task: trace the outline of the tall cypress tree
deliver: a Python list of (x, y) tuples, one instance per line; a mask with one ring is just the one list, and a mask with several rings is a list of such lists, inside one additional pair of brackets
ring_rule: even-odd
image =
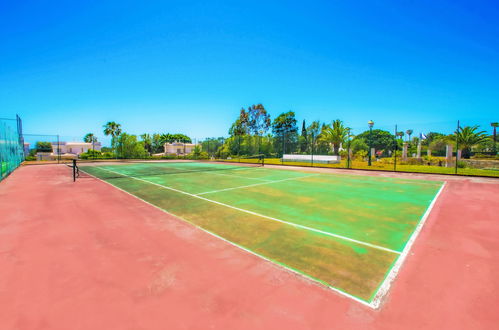
[(305, 120), (303, 120), (302, 125), (301, 135), (299, 143), (300, 147), (300, 152), (306, 152), (307, 142), (307, 135), (306, 124)]

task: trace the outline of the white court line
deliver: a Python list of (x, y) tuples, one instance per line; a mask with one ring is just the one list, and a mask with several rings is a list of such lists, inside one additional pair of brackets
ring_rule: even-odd
[[(220, 173), (216, 172), (216, 170), (210, 171), (212, 170), (208, 170), (202, 173), (210, 173), (210, 174), (226, 176), (242, 178), (246, 179), (250, 179), (268, 182), (273, 180), (243, 176), (235, 175), (234, 174)], [(179, 170), (183, 171), (184, 174), (186, 172), (190, 173), (201, 172), (196, 170), (191, 170), (184, 168), (168, 167), (170, 168)], [(231, 169), (228, 170), (234, 171), (239, 170), (244, 170), (255, 169), (257, 168), (249, 167), (245, 167), (241, 168), (237, 168)], [(181, 173), (164, 173), (167, 174), (183, 174)]]
[(306, 175), (298, 177), (282, 179), (280, 180), (268, 180), (268, 182), (252, 184), (248, 185), (240, 186), (229, 188), (204, 192), (196, 194), (197, 196), (206, 194), (215, 193), (237, 189), (240, 189), (250, 187), (275, 183), (292, 180), (298, 180), (298, 179), (310, 177), (319, 175), (321, 174), (314, 174), (310, 175)]
[[(241, 249), (246, 252), (256, 256), (294, 273), (300, 276), (302, 276), (315, 282), (325, 285), (330, 289), (340, 294), (364, 305), (368, 307), (373, 308), (372, 304), (350, 294), (321, 281), (306, 274), (298, 271), (282, 263), (279, 263), (275, 261), (235, 243), (224, 238), (183, 218), (168, 211), (143, 199), (121, 188), (116, 186), (109, 182), (101, 179), (82, 170), (84, 172), (88, 175), (125, 193), (159, 210), (175, 217), (184, 221), (206, 233), (224, 241), (232, 245)], [(104, 168), (100, 167), (96, 167), (99, 168)]]
[[(257, 180), (262, 181), (268, 182), (273, 180), (264, 179), (260, 178), (249, 177), (236, 175), (232, 174), (222, 173), (218, 173), (214, 171), (208, 171), (203, 173), (208, 173), (212, 174), (217, 175), (227, 176), (240, 178)], [(243, 169), (231, 169), (231, 171), (238, 170), (243, 170)], [(196, 171), (188, 171), (191, 172), (198, 172)], [(246, 170), (248, 169), (246, 168), (244, 168), (244, 170)]]
[(190, 193), (149, 181), (139, 178), (127, 175), (107, 169), (100, 167), (101, 169), (130, 178), (150, 184), (158, 186), (168, 190), (174, 191), (183, 194), (196, 198), (243, 212), (253, 215), (289, 225), (295, 227), (318, 233), (326, 235), (355, 243), (377, 249), (389, 252), (396, 254), (400, 254), (401, 252), (384, 247), (354, 239), (340, 235), (297, 224), (275, 218), (233, 206)]
[(423, 216), (414, 231), (397, 260), (380, 286), (373, 299), (371, 302), (372, 308), (379, 308), (382, 302), (383, 297), (387, 294), (391, 285), (396, 277), (408, 254), (410, 250), (421, 230), (429, 215), (439, 196), (443, 190), (447, 182), (444, 182), (431, 202)]

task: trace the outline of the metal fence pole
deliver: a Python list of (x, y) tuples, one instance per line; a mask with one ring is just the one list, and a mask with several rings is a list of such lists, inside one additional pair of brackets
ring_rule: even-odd
[(350, 167), (350, 164), (351, 160), (350, 155), (351, 145), (350, 147), (351, 141), (350, 136), (348, 136), (347, 154), (347, 169), (351, 168)]
[(455, 174), (457, 174), (458, 166), (458, 158), (459, 142), (458, 137), (460, 126), (460, 122), (458, 119), (457, 123), (456, 138), (456, 155), (455, 170)]
[(60, 142), (59, 135), (57, 135), (57, 151), (56, 149), (57, 157), (57, 162), (59, 165), (60, 161)]
[(282, 150), (281, 161), (281, 165), (283, 165), (283, 160), (285, 152), (285, 132), (283, 132), (282, 141)]
[(312, 132), (312, 138), (311, 153), (311, 165), (313, 168), (313, 164), (314, 148), (314, 135)]
[(394, 171), (396, 171), (397, 159), (398, 146), (397, 135), (397, 125), (395, 125), (395, 135), (394, 140), (395, 144), (394, 159)]
[(238, 160), (240, 163), (241, 159), (240, 151), (241, 145), (241, 136), (242, 135), (238, 134)]

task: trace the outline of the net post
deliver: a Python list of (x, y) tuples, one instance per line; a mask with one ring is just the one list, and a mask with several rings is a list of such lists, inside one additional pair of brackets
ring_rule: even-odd
[(76, 159), (73, 159), (72, 162), (73, 178), (73, 182), (77, 181), (76, 180), (76, 170), (77, 168)]

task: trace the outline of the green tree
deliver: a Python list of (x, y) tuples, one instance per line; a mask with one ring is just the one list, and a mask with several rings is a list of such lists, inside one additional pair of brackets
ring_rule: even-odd
[(325, 142), (326, 144), (331, 146), (332, 151), (334, 155), (338, 155), (340, 146), (347, 140), (350, 129), (344, 125), (341, 120), (337, 119), (332, 122), (331, 125), (324, 125), (319, 138), (320, 140)]
[(435, 156), (444, 156), (446, 151), (446, 146), (449, 144), (454, 145), (455, 143), (455, 138), (444, 135), (440, 135), (433, 138), (431, 143), (429, 144), (428, 149), (431, 150), (432, 154)]
[(234, 136), (240, 136), (244, 135), (249, 134), (249, 114), (243, 107), (240, 111), (239, 117), (236, 120), (231, 126), (229, 130), (229, 135)]
[(316, 149), (317, 140), (320, 134), (320, 130), (321, 126), (319, 121), (313, 121), (307, 128), (306, 130), (307, 134), (307, 150), (309, 153), (313, 153)]
[(369, 148), (367, 143), (366, 142), (363, 138), (355, 138), (351, 141), (350, 145), (350, 149), (351, 149), (353, 154), (357, 154), (360, 151), (364, 151), (367, 156), (368, 148)]
[[(260, 144), (260, 154), (262, 154), (266, 156), (267, 157), (274, 153), (275, 149), (274, 148), (274, 138), (271, 134), (267, 134), (267, 135), (260, 137), (259, 136)], [(281, 149), (279, 146), (279, 150)]]
[(196, 159), (200, 159), (202, 155), (202, 153), (201, 148), (199, 144), (197, 144), (192, 151), (191, 156), (191, 158)]
[(231, 126), (229, 130), (229, 134), (231, 138), (228, 142), (227, 151), (234, 155), (239, 155), (247, 153), (243, 151), (243, 147), (241, 147), (245, 144), (246, 136), (250, 133), (249, 126), (249, 113), (243, 108), (241, 108), (239, 116), (236, 120)]
[(270, 116), (262, 104), (253, 105), (248, 108), (248, 127), (250, 131), (253, 135), (260, 136), (264, 135), (267, 132), (271, 125), (271, 121)]
[(164, 143), (162, 139), (161, 134), (155, 133), (152, 136), (152, 144), (151, 149), (152, 147), (152, 153), (160, 153), (164, 152)]
[[(395, 136), (389, 132), (384, 130), (378, 129), (373, 129), (372, 132), (372, 137), (371, 146), (377, 151), (383, 151), (384, 153), (388, 153), (388, 151), (395, 149)], [(369, 145), (370, 139), (370, 131), (368, 130), (356, 136), (353, 140), (361, 138)], [(404, 132), (397, 132), (400, 133)]]
[[(217, 151), (224, 143), (224, 138), (222, 137), (218, 137), (220, 138), (208, 138), (201, 142), (202, 150), (206, 152), (210, 156), (215, 155)], [(228, 139), (226, 140), (227, 144), (229, 144), (229, 149), (231, 150), (230, 154), (237, 154), (237, 150), (234, 146), (234, 142), (232, 140)]]
[(143, 145), (146, 151), (150, 154), (151, 154), (153, 150), (152, 146), (153, 142), (152, 138), (150, 135), (150, 134), (145, 133), (141, 135), (140, 136), (140, 137), (143, 143)]
[(462, 158), (469, 159), (471, 155), (471, 151), (472, 147), (478, 144), (485, 142), (488, 138), (485, 131), (478, 131), (477, 132), (479, 125), (472, 126), (460, 127), (455, 133), (457, 136), (457, 142), (462, 150)]
[(490, 124), (492, 128), (493, 126), (493, 133), (492, 137), (493, 143), (493, 150), (494, 154), (497, 154), (497, 139), (496, 130), (498, 126), (499, 128), (499, 123), (497, 122), (493, 122)]
[(281, 114), (275, 118), (272, 124), (272, 131), (274, 135), (275, 139), (275, 149), (280, 150), (283, 154), (288, 152), (294, 149), (297, 142), (298, 137), (297, 135), (298, 129), (296, 125), (295, 113), (293, 111), (289, 111)]
[(113, 149), (112, 151), (112, 148), (106, 147), (102, 147), (101, 150), (102, 153), (112, 153)]
[(253, 105), (248, 108), (248, 128), (251, 134), (258, 137), (257, 142), (258, 142), (257, 153), (260, 153), (261, 137), (267, 132), (271, 125), (271, 121), (270, 116), (262, 104), (256, 104), (258, 105)]
[(113, 149), (116, 149), (116, 138), (122, 133), (121, 126), (121, 125), (113, 121), (112, 122), (108, 122), (103, 126), (104, 128), (104, 134), (107, 136), (111, 135), (112, 139), (111, 140), (111, 144)]
[(143, 143), (142, 143), (137, 140), (137, 136), (128, 134), (126, 133), (122, 133), (117, 137), (116, 141), (116, 145), (117, 155), (119, 158), (130, 159), (143, 158), (147, 156), (147, 152), (144, 147)]
[(192, 143), (192, 142), (191, 138), (186, 135), (178, 133), (175, 134), (165, 133), (160, 135), (160, 140), (162, 144), (167, 143), (172, 143), (177, 141), (179, 142), (188, 143)]
[(428, 132), (430, 133), (426, 134), (426, 139), (422, 140), (421, 144), (424, 146), (428, 146), (436, 139), (440, 137), (444, 136), (446, 135), (441, 133), (435, 132)]
[(299, 146), (300, 152), (305, 153), (307, 149), (307, 135), (306, 124), (305, 120), (303, 120), (302, 125), (301, 134), (299, 138)]
[(40, 141), (36, 143), (36, 152), (52, 152), (52, 145), (50, 142), (46, 142)]

